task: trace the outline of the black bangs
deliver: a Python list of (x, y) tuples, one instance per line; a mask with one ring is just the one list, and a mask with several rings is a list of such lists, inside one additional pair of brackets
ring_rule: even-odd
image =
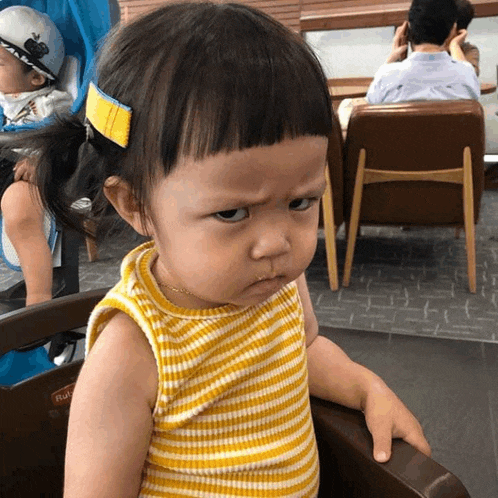
[(278, 143), (284, 139), (308, 135), (328, 136), (332, 128), (331, 104), (325, 77), (315, 56), (300, 37), (265, 15), (239, 5), (225, 4), (214, 9), (194, 26), (190, 41), (178, 60), (171, 83), (168, 106), (176, 111), (168, 115), (168, 122), (163, 131), (163, 158), (166, 168), (171, 167), (180, 156), (192, 156), (198, 159), (218, 153)]
[(183, 2), (167, 5), (115, 30), (107, 40), (99, 57), (98, 84), (102, 91), (133, 109), (129, 146), (121, 155), (109, 154), (104, 163), (105, 177), (117, 175), (129, 184), (140, 206), (146, 206), (151, 187), (157, 179), (168, 175), (179, 163), (179, 159), (188, 156), (198, 159), (221, 152), (228, 152), (257, 146), (272, 145), (285, 139), (309, 135), (329, 137), (332, 127), (332, 109), (325, 76), (316, 57), (300, 37), (260, 11), (244, 5), (203, 2)]

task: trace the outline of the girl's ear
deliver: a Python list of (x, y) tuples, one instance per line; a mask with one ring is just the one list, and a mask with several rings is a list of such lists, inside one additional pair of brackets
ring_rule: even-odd
[(149, 232), (147, 228), (147, 224), (143, 217), (136, 199), (128, 183), (117, 176), (108, 177), (104, 184), (104, 194), (120, 216), (141, 235), (148, 236)]

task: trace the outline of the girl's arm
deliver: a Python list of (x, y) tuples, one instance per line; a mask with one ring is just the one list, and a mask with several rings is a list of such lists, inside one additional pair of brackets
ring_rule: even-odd
[(297, 282), (304, 313), (306, 340), (308, 359), (309, 387), (311, 395), (341, 404), (354, 409), (361, 410), (368, 385), (372, 382), (375, 376), (372, 372), (351, 360), (341, 348), (325, 337), (318, 335), (319, 326), (313, 308), (304, 273), (298, 278)]
[(152, 427), (152, 415), (157, 389), (157, 370), (153, 353), (144, 335), (133, 320), (119, 311), (110, 321), (99, 337), (84, 364), (75, 388), (71, 405), (66, 456), (64, 498), (137, 498), (140, 487), (142, 470), (149, 446)]
[(318, 335), (318, 325), (313, 309), (304, 273), (297, 281), (304, 313), (307, 350), (309, 390), (311, 395), (355, 409), (364, 411), (367, 425), (372, 435), (374, 444), (374, 456), (376, 460), (384, 462), (390, 458), (392, 437), (401, 438), (429, 456), (430, 448), (423, 434), (422, 428), (411, 412), (376, 374), (350, 359), (342, 349), (325, 337)]

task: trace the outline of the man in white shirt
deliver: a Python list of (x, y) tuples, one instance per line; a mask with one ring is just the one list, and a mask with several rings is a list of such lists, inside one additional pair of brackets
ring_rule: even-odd
[[(413, 0), (409, 13), (409, 20), (397, 29), (393, 44), (393, 49), (385, 64), (380, 67), (367, 93), (366, 99), (369, 104), (376, 104), (426, 100), (479, 99), (480, 87), (474, 68), (466, 59), (461, 47), (467, 34), (466, 30), (457, 31), (458, 10), (455, 0)], [(410, 41), (413, 53), (404, 60), (396, 62), (405, 56)]]

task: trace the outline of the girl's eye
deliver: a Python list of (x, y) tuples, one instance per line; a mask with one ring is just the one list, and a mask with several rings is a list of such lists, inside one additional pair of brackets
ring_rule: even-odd
[(215, 213), (215, 217), (222, 221), (227, 222), (237, 222), (242, 220), (248, 217), (248, 210), (245, 208), (240, 208), (236, 209), (232, 209)]
[(290, 202), (289, 206), (291, 210), (299, 211), (303, 211), (307, 209), (312, 205), (315, 200), (316, 199), (304, 198), (299, 198), (301, 199), (296, 199)]

